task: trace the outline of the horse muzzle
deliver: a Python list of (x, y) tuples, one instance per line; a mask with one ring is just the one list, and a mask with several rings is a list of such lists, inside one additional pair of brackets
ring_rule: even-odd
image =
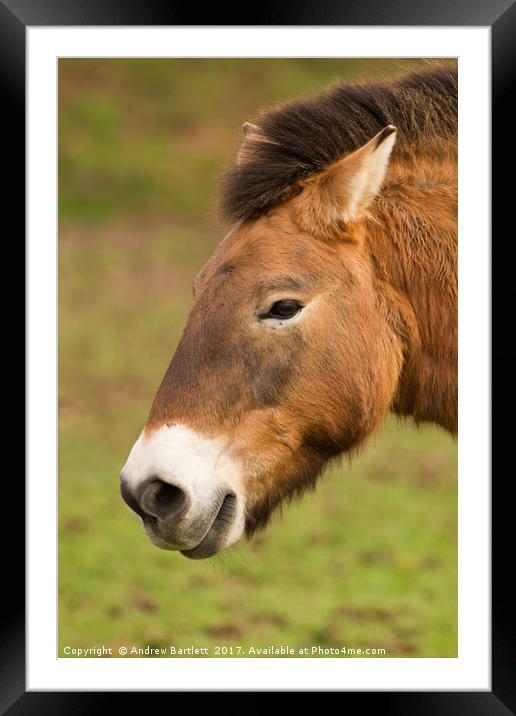
[[(146, 534), (153, 544), (163, 549), (180, 551), (184, 556), (193, 559), (207, 558), (236, 543), (244, 532), (245, 515), (244, 503), (235, 474), (234, 467), (222, 458), (219, 449), (214, 460), (206, 449), (206, 438), (197, 435), (197, 443), (192, 445), (192, 432), (182, 428), (174, 430), (166, 428), (150, 438), (142, 435), (135, 445), (121, 474), (121, 494), (124, 501), (141, 519)], [(186, 435), (189, 445), (179, 445)], [(185, 447), (188, 447), (189, 459), (185, 460)]]
[(121, 484), (121, 495), (125, 502), (140, 518), (143, 524), (145, 533), (153, 544), (163, 549), (180, 551), (184, 556), (193, 559), (207, 558), (230, 546), (240, 539), (243, 532), (243, 523), (237, 497), (233, 492), (219, 493), (208, 508), (205, 504), (200, 514), (195, 509), (190, 496), (182, 488), (154, 477), (146, 481), (137, 492), (137, 496), (132, 493), (122, 477)]

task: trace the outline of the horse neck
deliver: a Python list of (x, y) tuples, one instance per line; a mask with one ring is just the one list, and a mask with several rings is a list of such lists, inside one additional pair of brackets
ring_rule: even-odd
[(380, 291), (384, 286), (384, 294), (395, 298), (404, 320), (405, 360), (392, 410), (401, 415), (411, 416), (418, 422), (435, 422), (454, 433), (457, 428), (457, 189), (452, 169), (443, 167), (424, 182), (412, 175), (402, 178), (399, 171), (392, 173), (381, 196), (376, 203), (366, 231), (369, 250), (378, 275)]

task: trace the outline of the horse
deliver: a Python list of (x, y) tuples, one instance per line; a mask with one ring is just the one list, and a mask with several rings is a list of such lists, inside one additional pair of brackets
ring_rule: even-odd
[(433, 422), (453, 434), (457, 432), (457, 72), (455, 66), (439, 64), (391, 80), (354, 84), (339, 82), (319, 95), (289, 102), (262, 111), (255, 123), (245, 123), (236, 162), (220, 179), (220, 207), (231, 228), (194, 280), (191, 311), (179, 343), (155, 397), (145, 426), (121, 473), (122, 498), (141, 519), (146, 535), (157, 546), (196, 560), (209, 557), (264, 528), (275, 508), (314, 487), (325, 466), (340, 455), (352, 454), (376, 431), (388, 413), (411, 418), (416, 425)]

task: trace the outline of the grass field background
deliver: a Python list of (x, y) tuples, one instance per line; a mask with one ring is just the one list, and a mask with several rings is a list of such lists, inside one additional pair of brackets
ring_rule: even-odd
[(234, 156), (243, 122), (254, 118), (259, 107), (320, 91), (334, 80), (391, 76), (418, 65), (418, 60), (59, 60), (59, 650), (103, 644), (113, 647), (258, 646), (276, 645), (369, 648), (384, 648), (388, 657), (452, 657), (457, 656), (457, 444), (438, 428), (419, 428), (391, 419), (351, 465), (346, 459), (326, 472), (315, 493), (288, 507), (263, 534), (211, 560), (196, 562), (153, 547), (119, 496), (118, 474), (146, 419), (155, 392), (178, 342), (190, 305), (192, 279), (227, 230), (213, 216), (213, 194), (218, 173)]

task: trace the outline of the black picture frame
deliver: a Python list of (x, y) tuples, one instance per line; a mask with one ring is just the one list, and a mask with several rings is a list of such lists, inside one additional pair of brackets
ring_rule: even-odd
[[(515, 72), (515, 51), (516, 7), (512, 0), (481, 0), (452, 3), (448, 0), (420, 0), (416, 3), (405, 0), (357, 0), (353, 3), (322, 0), (316, 3), (271, 2), (249, 3), (235, 12), (235, 6), (179, 7), (166, 0), (0, 0), (0, 89), (4, 144), (4, 203), (13, 222), (9, 235), (9, 247), (23, 262), (25, 223), (25, 58), (26, 27), (39, 26), (124, 25), (251, 25), (482, 26), (492, 28), (492, 233), (500, 243), (492, 245), (492, 259), (498, 273), (492, 285), (492, 334), (503, 336), (504, 307), (512, 305), (514, 279), (510, 281), (508, 260), (495, 261), (510, 245), (513, 233), (501, 227), (514, 201), (513, 192), (514, 117), (509, 108)], [(500, 716), (516, 712), (516, 636), (514, 626), (515, 598), (507, 580), (514, 562), (511, 546), (514, 542), (511, 458), (500, 453), (511, 444), (512, 423), (502, 410), (497, 421), (494, 408), (503, 403), (492, 371), (492, 472), (495, 476), (495, 453), (503, 466), (492, 482), (492, 691), (402, 692), (343, 692), (338, 696), (341, 708), (370, 708), (386, 714), (429, 715), (456, 714)], [(0, 712), (12, 715), (105, 713), (121, 706), (120, 699), (128, 695), (133, 707), (149, 708), (149, 693), (93, 692), (25, 692), (25, 548), (21, 526), (22, 508), (13, 515), (13, 505), (25, 505), (24, 481), (9, 468), (10, 478), (4, 482), (4, 518), (11, 516), (13, 525), (5, 529), (3, 583), (4, 605), (0, 614)], [(502, 337), (499, 343), (493, 342), (492, 359), (501, 377), (513, 373), (514, 351)], [(152, 698), (167, 698), (170, 708), (172, 694), (152, 693)], [(503, 395), (504, 406), (511, 397), (506, 383)], [(14, 326), (8, 343), (17, 335)], [(194, 22), (202, 15), (203, 23)]]

